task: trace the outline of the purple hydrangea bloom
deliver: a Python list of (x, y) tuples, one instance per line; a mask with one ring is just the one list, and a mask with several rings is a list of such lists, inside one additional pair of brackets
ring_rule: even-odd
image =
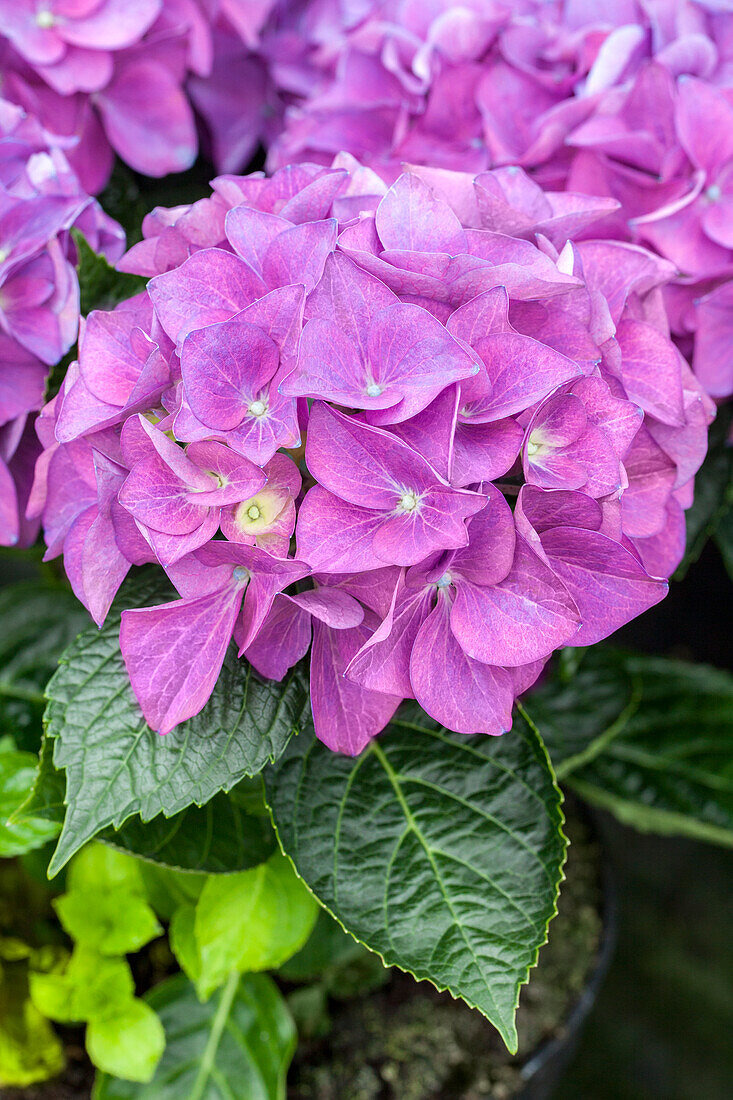
[(208, 74), (213, 60), (209, 19), (196, 0), (0, 0), (0, 63), (3, 73), (3, 96), (33, 113), (51, 133), (67, 140), (69, 160), (87, 192), (93, 194), (105, 187), (116, 153), (136, 170), (155, 177), (190, 167), (198, 148), (195, 120), (184, 85), (189, 73)]
[(75, 247), (69, 231), (74, 226), (83, 231), (94, 248), (104, 251), (114, 260), (125, 246), (122, 231), (82, 189), (60, 148), (48, 149), (48, 136), (38, 122), (21, 109), (0, 99), (0, 545), (32, 542), (39, 525), (24, 517), (38, 445), (32, 426), (33, 415), (42, 405), (48, 368), (60, 360), (76, 339), (79, 320), (79, 288), (74, 264)]
[[(694, 369), (715, 397), (733, 394), (733, 360), (718, 355), (716, 337), (709, 335), (711, 312), (699, 303), (731, 280), (733, 263), (733, 7), (719, 0), (523, 0), (513, 3), (416, 3), (405, 0), (371, 0), (347, 5), (320, 0), (276, 5), (260, 31), (259, 51), (284, 111), (281, 132), (268, 150), (270, 168), (301, 160), (325, 163), (346, 149), (391, 184), (405, 163), (479, 174), (476, 195), (464, 192), (460, 218), (468, 228), (479, 209), (482, 227), (529, 239), (539, 232), (560, 248), (567, 237), (599, 236), (640, 243), (657, 251), (677, 267), (669, 316), (683, 350), (694, 343)], [(349, 248), (372, 252), (370, 233), (361, 224), (353, 229)], [(715, 324), (731, 325), (725, 291), (715, 300)], [(401, 249), (383, 225), (375, 227), (385, 250)], [(432, 272), (424, 264), (409, 280), (425, 285)], [(454, 267), (466, 266), (464, 247), (450, 251)], [(577, 196), (597, 196), (595, 210)], [(515, 171), (522, 166), (534, 179)]]
[(589, 235), (616, 202), (543, 191), (521, 171), (408, 170), (389, 187), (347, 156), (331, 167), (291, 165), (268, 177), (219, 177), (212, 196), (186, 208), (154, 212), (120, 266), (149, 276), (148, 290), (108, 313), (91, 313), (61, 391), (37, 422), (42, 445), (28, 514), (43, 515), (49, 557), (63, 553), (71, 584), (99, 623), (130, 565), (157, 561), (181, 596), (169, 604), (124, 612), (120, 641), (132, 684), (149, 724), (164, 733), (200, 710), (212, 692), (230, 638), (261, 675), (279, 679), (310, 650), (312, 707), (317, 735), (334, 750), (357, 754), (386, 725), (402, 699), (415, 697), (430, 715), (458, 732), (498, 734), (510, 729), (513, 701), (534, 682), (550, 655), (561, 646), (593, 644), (661, 599), (684, 548), (684, 521), (715, 408), (669, 336), (664, 294), (676, 271), (672, 264), (638, 245)]

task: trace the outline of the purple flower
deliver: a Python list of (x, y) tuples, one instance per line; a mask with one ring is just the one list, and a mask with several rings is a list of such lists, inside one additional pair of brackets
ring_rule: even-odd
[(48, 368), (61, 359), (76, 339), (79, 322), (79, 289), (75, 268), (76, 250), (68, 231), (73, 227), (83, 230), (93, 247), (106, 251), (111, 260), (118, 257), (125, 241), (121, 230), (82, 189), (61, 150), (46, 148), (49, 138), (38, 122), (4, 100), (0, 100), (0, 339), (0, 544), (32, 543), (38, 524), (25, 519), (37, 448), (31, 418), (42, 405)]
[(218, 677), (229, 642), (234, 634), (242, 652), (253, 642), (278, 592), (307, 574), (308, 569), (302, 562), (278, 560), (255, 547), (240, 546), (227, 542), (212, 542), (167, 570), (182, 598), (174, 603), (123, 612), (120, 636), (122, 653), (134, 689), (149, 725), (163, 734), (171, 731), (177, 724), (198, 712), (209, 698)]
[[(152, 276), (146, 291), (108, 313), (91, 313), (61, 391), (37, 422), (43, 446), (27, 514), (43, 517), (49, 557), (62, 552), (74, 589), (100, 623), (130, 565), (156, 560), (179, 591), (180, 600), (124, 613), (120, 641), (132, 684), (149, 724), (165, 733), (201, 709), (211, 694), (231, 637), (260, 674), (279, 679), (310, 651), (311, 698), (316, 734), (334, 750), (356, 754), (388, 723), (401, 699), (415, 698), (435, 719), (462, 733), (508, 731), (514, 700), (534, 682), (550, 655), (561, 646), (592, 644), (660, 600), (684, 548), (684, 524), (714, 407), (669, 336), (664, 297), (676, 268), (637, 244), (589, 236), (617, 208), (614, 202), (543, 190), (521, 172), (408, 170), (390, 186), (346, 155), (331, 169), (299, 164), (267, 176), (219, 178), (210, 197), (175, 211), (156, 210), (122, 265)], [(429, 76), (428, 60), (461, 47), (463, 18), (449, 14), (423, 52), (426, 72), (396, 68), (392, 78), (409, 90)], [(498, 27), (470, 17), (466, 24), (492, 41)], [(682, 318), (690, 303), (672, 292), (668, 299)]]
[[(645, 244), (675, 263), (678, 288), (699, 285), (698, 299), (730, 280), (733, 242), (733, 114), (733, 38), (729, 5), (711, 0), (665, 0), (661, 3), (524, 0), (505, 5), (332, 4), (308, 3), (277, 6), (259, 29), (258, 59), (264, 59), (270, 86), (261, 75), (255, 102), (269, 102), (283, 129), (268, 149), (271, 169), (296, 161), (325, 163), (347, 151), (392, 184), (406, 163), (440, 190), (439, 175), (450, 169), (470, 174), (451, 202), (464, 230), (483, 228), (532, 241), (537, 232), (561, 250), (567, 238), (599, 236)], [(423, 233), (432, 223), (420, 217), (416, 237), (399, 216), (395, 235), (384, 216), (378, 224), (357, 220), (344, 234), (342, 248), (399, 294), (458, 305), (488, 284), (475, 243), (442, 221), (441, 231)], [(733, 392), (731, 365), (705, 368), (705, 349), (693, 357), (717, 397)], [(674, 331), (678, 339), (707, 327), (703, 321)], [(431, 263), (407, 260), (414, 250), (434, 254)], [(509, 275), (503, 285), (517, 296)], [(526, 254), (520, 264), (529, 283)], [(375, 207), (371, 200), (354, 215)]]
[[(355, 577), (335, 576), (330, 578), (319, 578), (315, 587), (298, 595), (276, 597), (271, 612), (256, 639), (245, 652), (246, 657), (262, 675), (280, 680), (288, 669), (304, 656), (312, 642), (310, 666), (310, 686), (313, 717), (317, 736), (333, 750), (356, 756), (390, 720), (403, 697), (361, 687), (346, 678), (345, 671), (351, 660), (374, 632), (379, 618)], [(352, 586), (366, 606), (349, 593)], [(383, 590), (390, 582), (386, 577)]]
[[(348, 572), (379, 567), (386, 564), (409, 565), (418, 563), (438, 548), (461, 546), (468, 542), (465, 520), (484, 506), (481, 495), (451, 488), (415, 450), (386, 431), (356, 421), (318, 402), (310, 414), (306, 455), (307, 467), (318, 483), (302, 503), (297, 533), (299, 552), (314, 570), (324, 572)], [(334, 540), (341, 540), (343, 549), (339, 555)]]
[(85, 189), (93, 195), (104, 187), (111, 171), (115, 151), (135, 169), (153, 177), (188, 168), (196, 157), (197, 141), (194, 116), (183, 86), (188, 72), (209, 72), (212, 52), (208, 23), (198, 6), (189, 0), (100, 0), (73, 4), (65, 0), (0, 0), (1, 49), (4, 96), (37, 116), (46, 129), (67, 143), (70, 161)]
[(139, 415), (126, 422), (120, 439), (123, 457), (130, 470), (116, 497), (132, 517), (163, 566), (170, 565), (210, 540), (218, 528), (222, 507), (236, 505), (247, 501), (266, 484), (266, 474), (258, 467), (221, 443), (213, 441), (193, 442), (184, 451), (164, 433), (155, 429), (145, 417)]

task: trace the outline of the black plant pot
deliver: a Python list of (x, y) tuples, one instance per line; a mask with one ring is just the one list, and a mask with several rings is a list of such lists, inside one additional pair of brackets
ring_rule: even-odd
[[(515, 1094), (516, 1100), (547, 1100), (551, 1097), (561, 1078), (575, 1054), (584, 1025), (595, 1003), (611, 962), (616, 944), (618, 924), (617, 897), (612, 867), (602, 845), (602, 932), (595, 964), (590, 973), (585, 987), (569, 1013), (560, 1032), (540, 1045), (522, 1066), (521, 1073), (524, 1084), (520, 1091)], [(600, 832), (593, 822), (593, 831), (598, 838)]]

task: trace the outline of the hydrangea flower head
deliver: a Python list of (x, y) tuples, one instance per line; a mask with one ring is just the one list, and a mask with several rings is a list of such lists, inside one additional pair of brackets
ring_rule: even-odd
[(91, 313), (61, 392), (38, 420), (44, 452), (37, 468), (30, 513), (43, 514), (49, 557), (61, 553), (75, 591), (100, 623), (130, 565), (157, 562), (181, 597), (159, 606), (123, 612), (120, 642), (131, 681), (149, 724), (164, 733), (202, 708), (212, 691), (230, 640), (261, 675), (279, 679), (310, 651), (311, 698), (317, 735), (334, 750), (356, 754), (387, 724), (402, 699), (415, 697), (429, 714), (457, 732), (499, 734), (510, 728), (513, 700), (533, 683), (556, 648), (594, 643), (660, 600), (684, 547), (684, 514), (705, 449), (712, 404), (670, 338), (663, 296), (675, 268), (641, 246), (589, 236), (593, 222), (615, 207), (613, 200), (544, 192), (522, 172), (408, 169), (390, 186), (344, 155), (330, 167), (297, 164), (264, 176), (218, 178), (211, 196), (187, 208), (154, 212), (120, 266), (149, 277), (148, 290), (108, 313)]

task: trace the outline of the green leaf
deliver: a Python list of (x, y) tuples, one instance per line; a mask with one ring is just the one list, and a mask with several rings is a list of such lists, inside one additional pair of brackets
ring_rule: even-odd
[(101, 843), (93, 842), (84, 847), (74, 858), (69, 867), (67, 882), (67, 890), (92, 893), (96, 891), (102, 893), (112, 889), (121, 889), (130, 894), (145, 897), (146, 893), (141, 872), (141, 863), (133, 857)]
[(95, 252), (79, 230), (72, 229), (71, 233), (77, 249), (77, 269), (80, 291), (80, 311), (83, 317), (93, 310), (110, 310), (120, 302), (127, 299), (144, 290), (148, 281), (142, 276), (120, 272), (110, 265), (104, 256)]
[(77, 944), (65, 970), (47, 972), (31, 969), (29, 975), (30, 996), (35, 1006), (43, 1015), (62, 1023), (79, 1023), (117, 1010), (128, 1003), (134, 995), (134, 982), (129, 965), (124, 958), (107, 958), (95, 951)]
[(102, 1075), (97, 1078), (93, 1095), (95, 1100), (231, 1100), (232, 1096), (255, 1100), (284, 1100), (286, 1072), (295, 1049), (296, 1037), (293, 1021), (275, 984), (265, 974), (240, 976), (231, 976), (226, 986), (204, 1005), (198, 1002), (193, 986), (181, 974), (155, 987), (145, 999), (162, 1019), (166, 1037), (166, 1048), (154, 1078), (147, 1086), (136, 1086)]
[[(532, 713), (545, 732), (548, 749), (556, 763), (558, 775), (586, 799), (610, 810), (624, 822), (642, 830), (684, 835), (733, 847), (733, 675), (706, 666), (600, 648), (590, 649), (572, 685), (549, 683), (531, 696)], [(594, 701), (600, 695), (617, 696), (616, 707), (596, 711)], [(573, 753), (569, 755), (561, 731), (574, 728)]]
[(8, 742), (0, 742), (0, 858), (7, 858), (25, 853), (42, 846), (58, 834), (58, 826), (40, 817), (25, 816), (22, 820), (10, 820), (28, 796), (35, 779), (38, 758), (29, 753), (12, 751)]
[(146, 571), (129, 583), (101, 631), (94, 628), (81, 635), (65, 654), (47, 690), (46, 734), (55, 740), (53, 765), (66, 770), (66, 814), (59, 842), (48, 872), (55, 874), (85, 842), (110, 825), (117, 829), (135, 813), (146, 822), (162, 814), (169, 818), (193, 804), (202, 806), (221, 790), (230, 791), (243, 777), (254, 775), (280, 754), (309, 713), (307, 680), (300, 668), (292, 670), (282, 683), (260, 681), (247, 663), (239, 660), (231, 647), (211, 700), (201, 713), (162, 737), (146, 726), (131, 688), (119, 649), (119, 617), (123, 607), (143, 605), (170, 598), (170, 589), (162, 587), (158, 574)]
[(693, 504), (686, 512), (686, 553), (674, 576), (674, 580), (681, 580), (692, 564), (698, 560), (709, 538), (716, 536), (722, 525), (733, 513), (733, 450), (728, 442), (731, 419), (731, 409), (724, 407), (719, 410), (709, 434), (709, 450), (702, 466), (695, 477), (695, 492)]
[(268, 818), (249, 813), (250, 797), (237, 787), (227, 794), (220, 792), (202, 807), (191, 806), (172, 817), (159, 816), (146, 823), (136, 816), (128, 820), (118, 832), (108, 828), (100, 836), (104, 841), (167, 868), (188, 872), (229, 873), (255, 867), (269, 858), (276, 846), (276, 838)]
[(164, 1051), (166, 1042), (164, 1028), (156, 1012), (143, 1000), (132, 999), (112, 1012), (90, 1019), (86, 1034), (86, 1049), (93, 1064), (105, 1072), (135, 1082), (148, 1082), (153, 1078), (157, 1066)]
[(200, 975), (197, 986), (200, 995), (204, 998), (225, 981), (231, 971), (250, 972), (276, 968), (303, 946), (312, 931), (318, 911), (318, 906), (285, 857), (278, 853), (267, 862), (252, 870), (235, 875), (213, 876), (207, 880), (196, 905), (195, 936), (200, 958)]
[(181, 906), (195, 903), (207, 879), (207, 875), (195, 873), (174, 871), (154, 864), (141, 862), (140, 866), (147, 898), (153, 908), (160, 918), (169, 922)]
[(88, 614), (68, 588), (37, 581), (16, 583), (0, 589), (0, 714), (0, 734), (10, 733), (19, 748), (37, 753), (41, 736), (45, 686), (55, 670), (61, 653), (90, 622)]
[(542, 743), (534, 727), (519, 715), (511, 732), (501, 737), (465, 737), (448, 732), (411, 704), (402, 708), (388, 729), (355, 760), (332, 753), (312, 736), (294, 739), (279, 762), (265, 773), (266, 793), (281, 844), (312, 891), (346, 929), (386, 961), (462, 998), (489, 1018), (513, 1052), (517, 1043), (514, 1015), (521, 986), (546, 939), (548, 923), (554, 914), (566, 844), (562, 831), (561, 797)]
[[(638, 678), (630, 675), (622, 662), (600, 656), (605, 651), (600, 647), (590, 653), (585, 651), (579, 669), (569, 678), (558, 674), (533, 690), (526, 702), (534, 722), (540, 730), (557, 776), (560, 780), (588, 754), (594, 754), (602, 749), (604, 742), (614, 736), (638, 708), (641, 690)], [(599, 676), (599, 659), (603, 671)]]
[(153, 911), (144, 899), (129, 893), (125, 887), (115, 887), (102, 890), (74, 890), (53, 900), (53, 904), (63, 928), (72, 939), (104, 955), (119, 955), (137, 951), (152, 939), (161, 934), (162, 930)]
[[(169, 818), (162, 814), (145, 823), (137, 814), (130, 817), (118, 830), (110, 827), (96, 835), (107, 845), (174, 871), (209, 873), (227, 873), (247, 869), (266, 860), (275, 849), (276, 839), (264, 806), (260, 810), (261, 794), (255, 800), (251, 787), (253, 780), (245, 779), (229, 793), (220, 792), (202, 807), (192, 805)], [(64, 823), (66, 782), (65, 773), (53, 765), (53, 740), (44, 736), (41, 750), (40, 764), (31, 795), (21, 808), (20, 818), (28, 814), (56, 822), (59, 828)]]

